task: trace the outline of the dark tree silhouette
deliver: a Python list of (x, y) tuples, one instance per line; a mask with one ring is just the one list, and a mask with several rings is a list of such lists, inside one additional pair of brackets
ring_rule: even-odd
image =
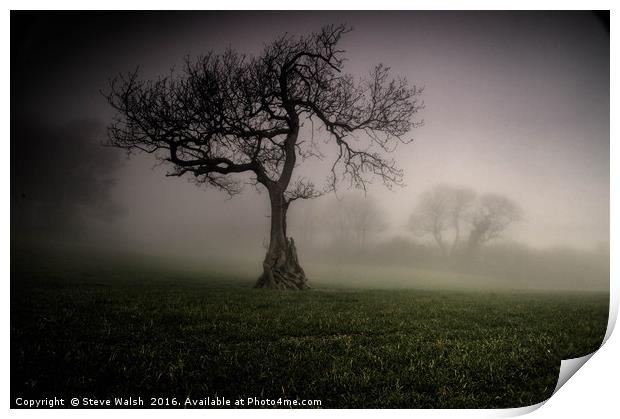
[[(110, 143), (121, 148), (155, 154), (157, 158), (171, 164), (170, 176), (190, 175), (198, 183), (211, 185), (233, 195), (241, 191), (244, 178), (235, 174), (248, 173), (254, 186), (262, 185), (268, 191), (271, 205), (270, 243), (256, 288), (307, 289), (307, 279), (299, 263), (293, 239), (286, 235), (286, 215), (290, 204), (297, 199), (309, 199), (331, 190), (343, 179), (355, 187), (364, 188), (371, 177), (377, 175), (386, 186), (402, 183), (402, 172), (392, 159), (385, 158), (382, 152), (392, 152), (398, 142), (410, 142), (403, 136), (423, 122), (412, 121), (414, 114), (423, 107), (419, 99), (421, 89), (408, 84), (405, 79), (390, 77), (389, 67), (379, 64), (370, 73), (370, 78), (359, 80), (342, 72), (345, 60), (343, 51), (336, 46), (349, 27), (329, 25), (306, 37), (296, 38), (287, 34), (266, 45), (260, 55), (249, 58), (230, 49), (221, 54), (211, 52), (194, 60), (187, 58), (181, 72), (150, 81), (141, 80), (136, 71), (110, 81), (109, 90), (103, 94), (118, 114), (109, 128)], [(323, 157), (314, 130), (335, 146), (336, 151), (326, 186), (320, 189), (306, 179), (292, 177), (299, 160)], [(308, 135), (301, 134), (304, 121), (311, 122)]]

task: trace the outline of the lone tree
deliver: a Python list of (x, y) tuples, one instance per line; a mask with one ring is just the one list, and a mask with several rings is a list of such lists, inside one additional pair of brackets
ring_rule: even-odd
[[(365, 79), (356, 80), (352, 75), (343, 73), (344, 52), (336, 46), (350, 28), (341, 25), (326, 27), (306, 37), (294, 37), (287, 34), (264, 46), (261, 55), (248, 57), (229, 49), (220, 54), (210, 52), (193, 60), (187, 57), (181, 71), (155, 80), (141, 80), (136, 71), (112, 79), (104, 95), (117, 114), (109, 129), (109, 141), (113, 146), (154, 154), (156, 158), (171, 165), (169, 176), (191, 176), (195, 182), (216, 187), (231, 195), (241, 192), (244, 182), (263, 187), (268, 191), (271, 207), (270, 243), (263, 264), (263, 272), (256, 284), (258, 288), (303, 289), (308, 287), (305, 274), (299, 263), (294, 242), (286, 233), (286, 213), (294, 200), (313, 198), (334, 189), (340, 180), (347, 180), (353, 187), (364, 188), (373, 175), (389, 186), (402, 183), (402, 173), (393, 160), (384, 157), (382, 152), (392, 152), (397, 144), (412, 141), (404, 137), (411, 129), (423, 123), (411, 119), (423, 106), (419, 99), (422, 89), (408, 84), (404, 78), (392, 78), (388, 67), (378, 64)], [(318, 189), (307, 179), (293, 176), (299, 162), (311, 158), (324, 158), (313, 131), (322, 134), (325, 146), (334, 145), (335, 152), (325, 187)]]

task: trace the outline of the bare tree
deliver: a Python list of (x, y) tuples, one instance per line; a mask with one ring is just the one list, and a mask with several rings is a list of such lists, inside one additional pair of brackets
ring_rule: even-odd
[[(212, 185), (231, 195), (241, 192), (245, 174), (249, 175), (249, 182), (268, 191), (271, 207), (270, 242), (256, 288), (307, 289), (307, 278), (299, 263), (294, 241), (286, 235), (286, 215), (290, 204), (296, 200), (313, 198), (334, 188), (339, 180), (347, 180), (355, 187), (364, 188), (370, 177), (377, 176), (386, 186), (402, 183), (402, 170), (382, 152), (392, 152), (398, 143), (410, 142), (404, 136), (421, 123), (411, 119), (422, 107), (419, 97), (422, 91), (401, 78), (392, 78), (388, 67), (378, 64), (365, 79), (356, 80), (352, 75), (343, 73), (344, 51), (338, 48), (339, 40), (350, 28), (330, 25), (306, 37), (297, 38), (287, 34), (266, 45), (260, 55), (249, 58), (230, 49), (221, 54), (211, 52), (194, 60), (187, 58), (181, 72), (150, 81), (141, 81), (136, 71), (112, 80), (105, 97), (118, 114), (109, 128), (110, 143), (121, 148), (155, 154), (158, 159), (171, 165), (170, 176), (191, 175), (196, 183)], [(311, 122), (311, 131), (317, 130), (336, 150), (326, 186), (319, 190), (308, 180), (293, 176), (299, 160), (323, 157), (314, 134), (301, 139), (300, 131), (304, 121)]]
[(431, 235), (444, 256), (448, 256), (454, 253), (461, 242), (461, 230), (465, 221), (466, 215), (471, 208), (475, 200), (475, 193), (468, 188), (445, 185), (439, 185), (422, 194), (419, 202), (409, 220), (409, 227), (415, 233), (421, 236)]
[(333, 208), (329, 210), (327, 216), (333, 219), (336, 228), (341, 239), (352, 243), (359, 247), (364, 247), (367, 243), (368, 238), (373, 235), (384, 231), (388, 226), (385, 213), (374, 198), (367, 195), (363, 196), (348, 194), (339, 201), (334, 202)]
[(451, 249), (451, 254), (454, 254), (458, 249), (461, 243), (461, 232), (464, 222), (466, 222), (469, 214), (476, 200), (476, 194), (471, 189), (464, 187), (454, 187), (452, 191), (451, 207), (449, 213), (451, 223), (454, 233), (453, 243)]
[(499, 238), (513, 223), (522, 220), (522, 211), (520, 207), (510, 199), (504, 196), (496, 194), (486, 194), (480, 197), (478, 205), (472, 219), (472, 223), (467, 245), (469, 252), (474, 251), (484, 244), (490, 241)]

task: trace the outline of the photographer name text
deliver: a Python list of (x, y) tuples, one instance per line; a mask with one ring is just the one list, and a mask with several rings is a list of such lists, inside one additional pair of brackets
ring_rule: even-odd
[(120, 397), (106, 398), (76, 397), (68, 399), (60, 398), (31, 399), (19, 397), (15, 399), (15, 405), (20, 408), (32, 408), (36, 409), (55, 408), (109, 408), (116, 407), (120, 408), (139, 407), (179, 407), (183, 408), (218, 407), (246, 407), (250, 408), (259, 407), (292, 407), (321, 406), (321, 400), (304, 400), (280, 398), (274, 399), (251, 397), (232, 399), (224, 397), (187, 398), (183, 399), (164, 397), (152, 397), (145, 400), (141, 397)]

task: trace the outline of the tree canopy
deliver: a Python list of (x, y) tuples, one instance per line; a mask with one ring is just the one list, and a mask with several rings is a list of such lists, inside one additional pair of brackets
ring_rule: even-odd
[[(311, 121), (337, 145), (327, 190), (333, 189), (339, 179), (347, 179), (355, 187), (365, 187), (371, 176), (377, 176), (388, 186), (401, 183), (403, 173), (392, 160), (380, 153), (393, 151), (398, 142), (409, 142), (408, 133), (423, 122), (412, 120), (412, 116), (424, 106), (419, 100), (422, 89), (408, 84), (404, 78), (391, 78), (389, 67), (378, 64), (366, 78), (356, 79), (353, 75), (344, 73), (344, 51), (337, 48), (339, 39), (351, 29), (341, 25), (326, 27), (306, 37), (296, 38), (287, 34), (266, 45), (259, 56), (246, 56), (229, 48), (221, 54), (210, 52), (195, 59), (187, 57), (181, 70), (155, 80), (140, 80), (137, 70), (111, 80), (106, 96), (111, 106), (117, 110), (117, 117), (108, 130), (112, 144), (126, 149), (158, 154), (158, 158), (171, 164), (170, 176), (192, 175), (197, 182), (210, 184), (233, 195), (241, 191), (241, 182), (230, 174), (250, 172), (257, 183), (286, 189), (287, 200), (314, 197), (326, 189), (317, 190), (313, 183), (298, 179), (290, 183), (297, 158), (323, 157), (317, 136), (298, 140), (301, 123)], [(362, 139), (353, 133), (364, 134)]]

